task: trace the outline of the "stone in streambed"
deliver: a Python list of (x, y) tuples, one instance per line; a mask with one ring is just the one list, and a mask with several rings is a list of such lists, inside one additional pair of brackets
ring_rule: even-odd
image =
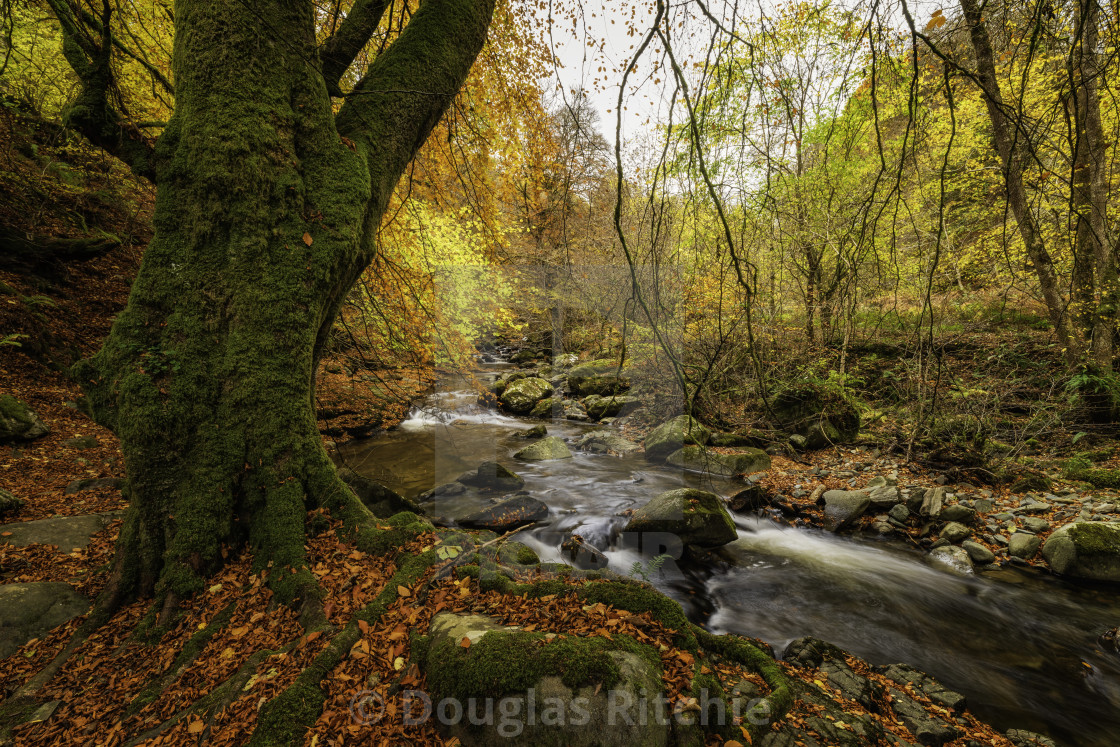
[(825, 504), (824, 520), (826, 528), (836, 532), (853, 523), (863, 515), (870, 505), (870, 496), (864, 491), (831, 490), (824, 493), (823, 497)]
[(538, 377), (530, 377), (511, 382), (501, 394), (501, 403), (508, 410), (516, 414), (529, 414), (540, 400), (552, 396), (554, 389), (553, 385), (547, 381)]
[(731, 454), (723, 454), (712, 451), (701, 446), (687, 446), (667, 456), (666, 464), (689, 470), (724, 476), (748, 475), (768, 469), (771, 463), (770, 456), (760, 449), (746, 448)]
[(338, 471), (340, 477), (351, 489), (363, 504), (376, 516), (380, 518), (387, 518), (403, 511), (408, 511), (418, 514), (423, 514), (422, 510), (417, 503), (374, 481), (347, 468), (343, 468)]
[(524, 479), (504, 466), (492, 461), (488, 461), (481, 464), (476, 470), (465, 473), (457, 478), (456, 482), (486, 490), (510, 492), (518, 490), (524, 486)]
[(539, 440), (532, 444), (521, 449), (514, 454), (515, 458), (528, 461), (541, 461), (571, 458), (572, 454), (568, 447), (561, 438), (554, 436), (549, 436)]
[(608, 566), (609, 560), (602, 552), (587, 542), (577, 534), (573, 534), (561, 543), (560, 550), (565, 559), (575, 567), (584, 570), (602, 570)]
[(588, 417), (594, 420), (600, 420), (604, 418), (622, 416), (632, 412), (642, 405), (638, 398), (630, 396), (610, 396), (590, 395), (579, 401)]
[(941, 529), (939, 534), (941, 538), (946, 540), (952, 544), (958, 544), (972, 535), (972, 530), (960, 523), (950, 521)]
[(611, 375), (602, 375), (580, 376), (568, 374), (568, 387), (571, 393), (576, 396), (598, 395), (603, 397), (619, 395), (629, 390), (631, 386), (630, 380), (623, 377)]
[(458, 519), (457, 524), (467, 528), (491, 530), (500, 534), (530, 524), (545, 520), (549, 512), (548, 507), (542, 502), (527, 495), (516, 495), (511, 498)]
[(663, 461), (670, 455), (687, 445), (703, 445), (707, 443), (712, 433), (696, 420), (687, 415), (680, 415), (662, 424), (649, 433), (644, 442), (646, 458), (652, 461)]
[(1037, 553), (1041, 544), (1041, 539), (1032, 534), (1024, 532), (1017, 532), (1011, 536), (1008, 548), (1008, 554), (1012, 557), (1016, 557), (1025, 560), (1031, 560)]
[(933, 549), (929, 554), (932, 562), (956, 573), (968, 574), (973, 572), (973, 565), (969, 553), (960, 547), (952, 545), (947, 545)]
[(982, 565), (988, 564), (994, 562), (996, 556), (987, 547), (977, 542), (971, 541), (965, 541), (961, 543), (961, 547), (967, 552), (969, 557), (974, 563)]
[(625, 455), (640, 450), (641, 446), (616, 434), (599, 431), (584, 435), (577, 443), (577, 448), (593, 453)]
[(707, 548), (721, 546), (735, 540), (738, 536), (735, 527), (720, 497), (710, 492), (684, 488), (662, 493), (634, 513), (624, 531), (628, 533), (662, 533), (676, 535), (684, 544)]
[(1120, 525), (1096, 521), (1083, 521), (1066, 525), (1053, 532), (1042, 548), (1043, 556), (1051, 568), (1058, 573), (1077, 578), (1101, 581), (1120, 582)]

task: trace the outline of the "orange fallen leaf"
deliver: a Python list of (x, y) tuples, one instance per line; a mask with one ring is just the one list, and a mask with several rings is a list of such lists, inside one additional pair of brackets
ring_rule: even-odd
[(398, 595), (402, 597), (409, 597), (411, 594), (410, 590), (406, 587), (398, 585), (397, 590)]
[(312, 246), (313, 240), (309, 233), (305, 232), (303, 236), (303, 242), (308, 246)]
[(470, 637), (463, 637), (459, 645), (464, 648), (469, 648), (471, 644)]

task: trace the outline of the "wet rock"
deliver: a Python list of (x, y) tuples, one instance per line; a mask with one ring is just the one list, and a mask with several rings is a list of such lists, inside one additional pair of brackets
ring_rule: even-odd
[(638, 398), (630, 396), (610, 396), (590, 395), (579, 401), (589, 418), (593, 420), (598, 420), (609, 417), (625, 416), (635, 410), (643, 404)]
[(54, 582), (14, 583), (0, 585), (0, 659), (7, 658), (26, 642), (34, 638), (40, 638), (54, 628), (89, 611), (90, 602), (66, 583)]
[(18, 512), (24, 504), (24, 501), (6, 490), (0, 488), (0, 515)]
[(571, 452), (566, 444), (561, 438), (554, 436), (547, 436), (521, 449), (514, 454), (515, 458), (527, 461), (540, 461), (573, 458)]
[(1011, 557), (1026, 560), (1032, 559), (1037, 553), (1041, 544), (1041, 539), (1035, 535), (1024, 532), (1017, 532), (1011, 536), (1008, 548), (1008, 553)]
[(518, 414), (528, 414), (532, 412), (536, 404), (541, 400), (552, 396), (554, 389), (553, 385), (547, 381), (538, 377), (528, 377), (513, 382), (506, 386), (500, 397), (503, 406), (511, 412)]
[(1005, 735), (1014, 747), (1058, 747), (1054, 741), (1047, 737), (1030, 731), (1018, 729), (1012, 729), (1007, 731)]
[(970, 559), (975, 563), (981, 565), (992, 563), (995, 559), (995, 555), (985, 546), (977, 542), (971, 541), (966, 541), (961, 543), (961, 547), (967, 552)]
[(781, 657), (786, 662), (802, 668), (818, 669), (825, 660), (844, 660), (845, 652), (835, 645), (814, 637), (802, 637), (789, 642)]
[(490, 530), (501, 534), (523, 526), (545, 520), (549, 512), (548, 507), (542, 502), (527, 495), (516, 495), (497, 504), (480, 510), (456, 520), (459, 525), (468, 528)]
[[(468, 697), (501, 697), (501, 712), (481, 726), (472, 726), (465, 715), (456, 724), (444, 723), (439, 727), (446, 738), (457, 738), (464, 747), (489, 747), (500, 744), (539, 745), (543, 747), (663, 747), (670, 743), (669, 721), (653, 717), (640, 718), (636, 707), (663, 688), (656, 649), (632, 646), (600, 637), (558, 637), (499, 625), (491, 619), (477, 615), (442, 613), (431, 619), (424, 675), (433, 703), (450, 698), (465, 705)], [(634, 703), (624, 718), (620, 713), (620, 703)], [(516, 717), (508, 718), (508, 707), (515, 706)], [(578, 659), (583, 666), (573, 669), (572, 662)], [(464, 648), (463, 638), (471, 643)]]
[(930, 715), (920, 703), (901, 690), (890, 688), (891, 697), (890, 706), (892, 710), (918, 740), (920, 744), (930, 747), (939, 747), (955, 739), (961, 734), (960, 730)]
[(575, 567), (586, 570), (602, 570), (608, 566), (609, 560), (601, 551), (588, 543), (579, 534), (573, 534), (563, 541), (560, 546), (561, 552), (565, 559)]
[(711, 435), (710, 431), (693, 418), (686, 415), (681, 415), (662, 424), (656, 428), (645, 438), (644, 445), (646, 458), (652, 461), (663, 461), (671, 454), (679, 450), (686, 445), (703, 445), (707, 443)]
[(597, 395), (606, 397), (623, 394), (631, 388), (631, 383), (629, 379), (613, 375), (602, 375), (580, 376), (568, 374), (568, 389), (575, 396)]
[(108, 489), (113, 489), (120, 490), (124, 482), (121, 478), (82, 478), (71, 481), (64, 490), (64, 495), (72, 495), (85, 490)]
[(948, 542), (952, 544), (958, 544), (972, 535), (972, 530), (962, 524), (955, 522), (948, 522), (940, 531), (940, 537)]
[(589, 420), (589, 416), (583, 407), (579, 402), (571, 400), (564, 400), (563, 415), (564, 419), (582, 422)]
[(530, 412), (530, 416), (536, 418), (552, 418), (562, 414), (564, 404), (564, 400), (559, 397), (549, 397), (538, 401)]
[(544, 437), (547, 433), (547, 429), (545, 425), (541, 424), (515, 434), (515, 437), (529, 439), (535, 439)]
[(838, 531), (854, 522), (864, 514), (870, 505), (869, 495), (863, 491), (830, 490), (823, 494), (825, 505), (824, 520), (826, 528), (834, 532)]
[(486, 490), (491, 490), (505, 492), (510, 492), (518, 490), (524, 486), (524, 479), (504, 466), (492, 461), (488, 461), (481, 464), (476, 470), (465, 473), (457, 478), (457, 482)]
[(905, 664), (894, 664), (883, 667), (875, 667), (876, 671), (901, 685), (910, 685), (917, 691), (928, 697), (935, 703), (943, 707), (956, 712), (963, 712), (967, 705), (965, 696), (949, 689), (932, 677)]
[(751, 474), (769, 469), (771, 462), (769, 455), (758, 449), (744, 449), (732, 454), (717, 453), (701, 446), (687, 446), (671, 454), (666, 459), (667, 464), (689, 470), (730, 477), (733, 476)]
[(103, 530), (110, 523), (123, 516), (124, 511), (112, 511), (96, 514), (62, 517), (56, 517), (19, 523), (5, 524), (3, 528), (5, 536), (0, 536), (0, 543), (8, 543), (15, 546), (26, 546), (32, 544), (55, 545), (61, 552), (69, 552), (75, 549), (84, 549), (89, 543), (93, 535)]
[(47, 434), (50, 430), (25, 403), (9, 395), (0, 395), (0, 442), (29, 441)]
[(970, 555), (960, 547), (951, 545), (934, 548), (930, 553), (930, 558), (934, 563), (954, 572), (965, 574), (973, 572), (973, 565)]
[(422, 515), (422, 510), (416, 502), (403, 496), (373, 480), (358, 474), (347, 468), (341, 468), (338, 473), (341, 479), (351, 488), (362, 503), (376, 516), (380, 518), (387, 518), (403, 511), (409, 511)]
[(638, 451), (642, 448), (637, 444), (626, 439), (616, 434), (596, 431), (585, 435), (577, 443), (577, 448), (594, 453), (624, 455)]
[(676, 535), (684, 544), (707, 548), (724, 545), (736, 539), (737, 533), (733, 522), (719, 496), (709, 492), (686, 488), (663, 492), (633, 514), (624, 531), (628, 533), (662, 533)]
[(752, 485), (732, 496), (728, 501), (728, 506), (732, 511), (741, 512), (756, 511), (765, 507), (770, 504), (771, 498), (767, 491), (760, 485)]
[(1042, 549), (1043, 556), (1051, 568), (1058, 573), (1073, 577), (1101, 581), (1120, 582), (1120, 526), (1104, 522), (1076, 522), (1062, 527), (1051, 534)]

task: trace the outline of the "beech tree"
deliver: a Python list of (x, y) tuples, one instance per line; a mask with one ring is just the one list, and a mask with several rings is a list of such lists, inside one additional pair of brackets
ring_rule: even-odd
[(424, 0), (395, 40), (373, 59), (347, 94), (339, 83), (377, 30), (390, 3), (386, 0), (356, 0), (322, 44), (317, 38), (317, 5), (309, 0), (178, 0), (174, 6), (173, 75), (174, 111), (161, 136), (151, 141), (114, 105), (112, 12), (116, 5), (103, 0), (99, 17), (74, 0), (48, 0), (62, 27), (66, 58), (81, 82), (81, 92), (65, 116), (67, 123), (156, 183), (155, 231), (125, 308), (99, 353), (74, 369), (95, 419), (118, 434), (125, 458), (130, 506), (119, 541), (112, 577), (91, 619), (94, 625), (127, 600), (154, 595), (159, 623), (170, 619), (179, 601), (205, 587), (205, 579), (221, 563), (223, 547), (250, 543), (257, 568), (271, 567), (269, 581), (280, 602), (299, 603), (305, 626), (322, 618), (319, 590), (304, 558), (306, 512), (322, 506), (344, 521), (360, 547), (374, 543), (373, 517), (338, 476), (321, 443), (312, 402), (316, 364), (344, 297), (375, 255), (375, 235), (399, 177), (460, 89), (485, 40), (495, 0)]

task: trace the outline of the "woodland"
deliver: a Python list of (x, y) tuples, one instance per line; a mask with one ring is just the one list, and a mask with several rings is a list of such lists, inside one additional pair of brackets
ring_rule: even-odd
[(0, 0), (0, 745), (806, 745), (1111, 746), (1120, 732), (1120, 175), (1120, 6), (1100, 0), (815, 0), (749, 3), (733, 0)]

